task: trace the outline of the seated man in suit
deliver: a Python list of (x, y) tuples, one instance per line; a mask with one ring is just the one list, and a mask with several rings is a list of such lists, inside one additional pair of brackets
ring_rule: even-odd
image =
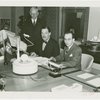
[[(59, 55), (60, 51), (58, 43), (53, 39), (51, 37), (51, 33), (50, 28), (46, 26), (47, 27), (43, 27), (41, 30), (41, 34), (42, 38), (43, 41), (42, 41), (40, 46), (36, 49), (35, 53), (40, 56), (49, 58), (53, 56), (53, 57), (57, 57), (55, 56)], [(34, 54), (33, 52), (32, 54)]]
[(74, 34), (70, 32), (66, 32), (64, 36), (64, 40), (65, 44), (64, 50), (60, 53), (61, 54), (55, 57), (52, 57), (49, 59), (57, 62), (61, 62), (60, 67), (63, 68), (75, 68), (79, 70), (81, 70), (81, 55), (82, 51), (80, 47), (74, 43)]

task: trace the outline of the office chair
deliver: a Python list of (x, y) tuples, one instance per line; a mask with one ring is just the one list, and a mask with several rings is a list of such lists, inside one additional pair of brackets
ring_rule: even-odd
[(91, 70), (92, 65), (94, 60), (94, 57), (88, 54), (82, 54), (81, 63), (81, 70), (88, 72), (92, 71)]

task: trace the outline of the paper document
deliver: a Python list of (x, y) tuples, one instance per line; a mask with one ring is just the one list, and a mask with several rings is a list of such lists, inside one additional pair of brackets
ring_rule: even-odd
[(6, 39), (8, 38), (6, 37), (12, 37), (12, 39), (15, 35), (16, 34), (10, 31), (4, 30), (0, 30), (0, 42)]
[(11, 37), (8, 37), (10, 41), (11, 45), (11, 46), (16, 47), (17, 47), (17, 37), (15, 35), (14, 37), (10, 36)]
[(49, 59), (45, 57), (31, 57), (30, 55), (30, 59), (31, 58), (37, 62), (39, 66), (40, 65), (48, 65), (48, 61)]
[(9, 36), (13, 37), (17, 35), (13, 32), (6, 30), (2, 30), (7, 34), (8, 38)]
[(4, 30), (1, 30), (0, 33), (0, 42), (1, 42), (6, 39), (7, 39), (7, 35)]
[(84, 73), (76, 76), (83, 79), (85, 79), (95, 76), (92, 74), (88, 73)]
[(88, 81), (86, 82), (94, 86), (99, 87), (100, 87), (100, 77), (98, 78), (96, 78)]

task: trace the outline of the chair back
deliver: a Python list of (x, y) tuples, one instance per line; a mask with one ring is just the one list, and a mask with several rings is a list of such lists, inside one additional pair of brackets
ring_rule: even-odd
[(94, 59), (94, 57), (88, 54), (82, 54), (81, 63), (81, 68), (84, 72), (85, 71), (89, 72), (91, 69)]

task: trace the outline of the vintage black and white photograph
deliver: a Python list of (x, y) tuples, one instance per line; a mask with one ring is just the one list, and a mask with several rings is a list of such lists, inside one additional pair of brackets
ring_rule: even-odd
[(68, 4), (63, 6), (48, 6), (34, 5), (28, 6), (24, 5), (20, 6), (0, 6), (0, 89), (1, 93), (16, 92), (27, 92), (36, 93), (40, 92), (58, 93), (62, 94), (69, 93), (73, 94), (76, 93), (100, 93), (100, 6), (95, 6), (85, 5), (87, 6), (72, 5), (68, 6)]

